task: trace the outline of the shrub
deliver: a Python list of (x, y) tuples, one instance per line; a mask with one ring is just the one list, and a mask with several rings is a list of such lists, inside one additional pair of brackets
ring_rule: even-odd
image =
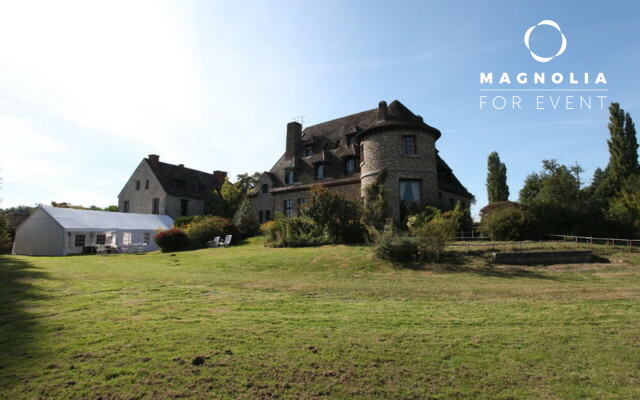
[(480, 227), (482, 232), (492, 240), (519, 240), (532, 239), (537, 236), (537, 221), (534, 214), (525, 206), (519, 204), (515, 206), (510, 206), (504, 205), (498, 208), (491, 210), (491, 212), (483, 215)]
[(269, 232), (270, 231), (275, 228), (276, 224), (275, 221), (271, 220), (264, 223), (259, 227), (259, 232), (263, 235), (267, 235)]
[(418, 256), (418, 245), (416, 239), (405, 235), (396, 234), (385, 231), (379, 235), (374, 244), (374, 254), (378, 257), (385, 260), (400, 262), (410, 262), (416, 260)]
[(455, 212), (450, 212), (436, 216), (426, 223), (414, 229), (414, 232), (417, 237), (418, 243), (418, 253), (421, 260), (430, 261), (439, 261), (440, 256), (445, 249), (448, 242), (454, 239), (457, 231), (460, 225), (459, 220), (459, 215)]
[(186, 232), (187, 236), (193, 245), (198, 248), (202, 248), (207, 246), (207, 242), (211, 241), (214, 237), (219, 236), (231, 235), (238, 236), (238, 231), (234, 224), (228, 219), (216, 216), (197, 217), (190, 225)]
[(11, 236), (9, 233), (9, 223), (5, 213), (6, 212), (0, 211), (0, 253), (10, 253), (12, 250), (12, 241)]
[(162, 252), (168, 252), (184, 250), (190, 247), (190, 242), (185, 232), (178, 228), (172, 228), (167, 230), (162, 230), (157, 233), (154, 238), (155, 242), (160, 248)]
[(249, 237), (255, 235), (258, 231), (259, 227), (259, 223), (254, 213), (249, 199), (245, 198), (238, 209), (239, 210), (235, 213), (233, 221), (239, 232), (242, 237)]
[(302, 209), (302, 214), (312, 220), (322, 233), (327, 235), (331, 243), (347, 243), (360, 242), (363, 240), (362, 227), (360, 220), (361, 211), (358, 203), (347, 200), (338, 194), (331, 192), (320, 186), (311, 187), (311, 198)]
[(174, 227), (181, 228), (185, 229), (188, 225), (192, 223), (197, 217), (198, 216), (183, 216), (185, 217), (180, 217), (175, 219), (174, 222)]
[(286, 218), (282, 213), (276, 213), (274, 221), (270, 224), (266, 233), (265, 246), (274, 247), (300, 247), (324, 245), (330, 243), (329, 237), (323, 231), (314, 221), (307, 217)]

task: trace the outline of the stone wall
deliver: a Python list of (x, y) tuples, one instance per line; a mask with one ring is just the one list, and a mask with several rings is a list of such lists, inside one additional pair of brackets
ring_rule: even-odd
[[(373, 183), (381, 170), (386, 169), (387, 175), (384, 185), (387, 192), (390, 216), (395, 219), (400, 219), (400, 181), (404, 179), (420, 180), (421, 186), (421, 203), (432, 205), (439, 205), (439, 194), (437, 178), (435, 140), (432, 134), (420, 130), (402, 129), (392, 129), (370, 133), (362, 138), (360, 142), (361, 160), (362, 195), (364, 195), (364, 187)], [(416, 136), (416, 155), (403, 155), (403, 149), (402, 136)]]
[[(168, 213), (167, 206), (165, 199), (165, 192), (149, 166), (144, 159), (136, 169), (125, 185), (118, 197), (118, 212), (125, 212), (124, 202), (129, 200), (129, 212), (132, 213), (152, 214), (153, 198), (160, 198), (160, 206), (159, 213), (169, 215), (175, 219), (174, 215)], [(136, 189), (136, 181), (140, 182), (139, 189)], [(146, 188), (146, 180), (149, 180), (149, 188)]]

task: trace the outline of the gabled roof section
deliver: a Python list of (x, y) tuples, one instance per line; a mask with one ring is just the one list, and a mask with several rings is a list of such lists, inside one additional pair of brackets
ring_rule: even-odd
[(365, 111), (325, 122), (305, 128), (302, 132), (302, 137), (304, 141), (325, 142), (333, 141), (334, 142), (339, 140), (348, 134), (357, 133), (358, 127), (366, 127), (370, 125), (375, 121), (377, 114), (377, 108)]
[(173, 219), (166, 215), (139, 214), (76, 209), (41, 206), (42, 210), (49, 215), (65, 230), (76, 231), (151, 231), (159, 228), (164, 229), (170, 228), (173, 224)]
[(438, 186), (440, 190), (456, 194), (470, 199), (474, 199), (474, 197), (461, 183), (453, 173), (451, 168), (447, 164), (438, 154), (437, 156)]
[(192, 169), (179, 165), (175, 165), (162, 162), (153, 163), (148, 159), (145, 160), (167, 194), (178, 197), (201, 200), (207, 200), (209, 195), (212, 190), (221, 186), (224, 180), (224, 176), (217, 177), (212, 174)]

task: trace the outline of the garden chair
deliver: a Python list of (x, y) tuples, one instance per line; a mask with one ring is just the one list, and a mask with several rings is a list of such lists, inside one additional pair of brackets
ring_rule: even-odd
[(207, 243), (208, 247), (213, 248), (219, 247), (220, 237), (218, 236), (212, 240)]
[(228, 247), (231, 242), (232, 236), (233, 235), (227, 235), (224, 240), (224, 241), (219, 242), (218, 247)]

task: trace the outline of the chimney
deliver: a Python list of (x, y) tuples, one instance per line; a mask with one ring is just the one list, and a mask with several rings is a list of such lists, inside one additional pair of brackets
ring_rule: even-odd
[(376, 118), (380, 121), (385, 121), (387, 118), (388, 113), (387, 109), (387, 105), (386, 101), (381, 101), (379, 102), (378, 113), (378, 118)]
[(184, 168), (184, 164), (178, 164), (179, 169), (180, 168)]
[(227, 176), (227, 172), (225, 171), (214, 170), (213, 173), (214, 179), (216, 182), (223, 183), (225, 179)]
[(286, 150), (285, 157), (286, 159), (290, 159), (301, 153), (302, 141), (302, 125), (297, 122), (291, 122), (287, 124)]
[(154, 168), (158, 168), (159, 166), (159, 155), (151, 154), (148, 157), (149, 162), (152, 167)]

